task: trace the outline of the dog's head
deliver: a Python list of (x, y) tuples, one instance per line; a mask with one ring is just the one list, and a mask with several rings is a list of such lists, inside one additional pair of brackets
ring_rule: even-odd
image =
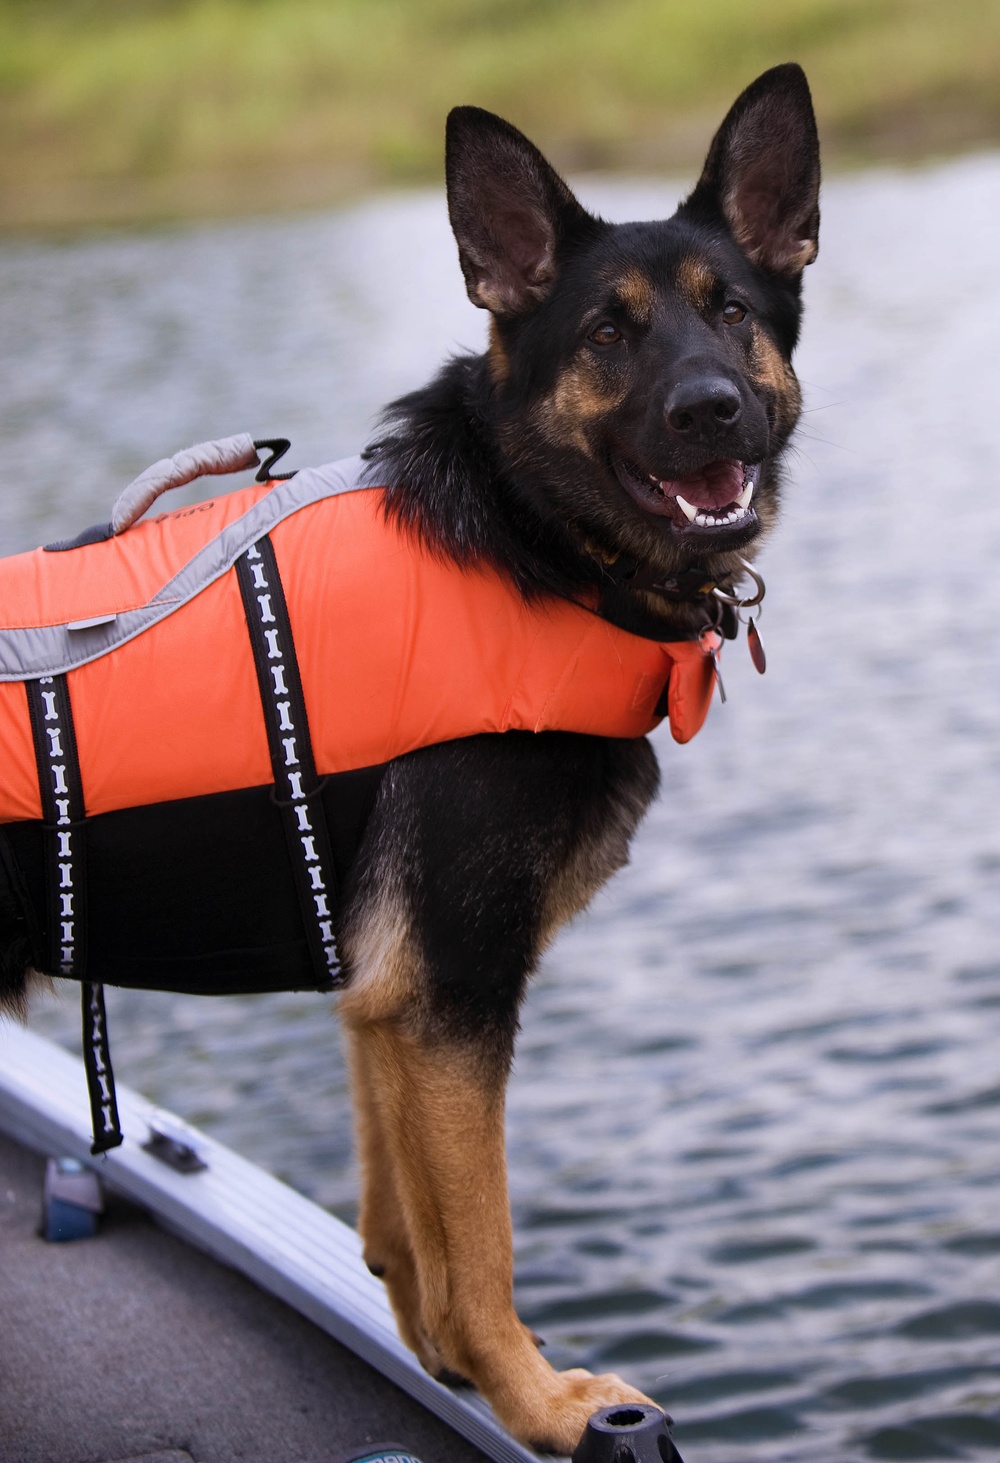
[(622, 553), (669, 574), (696, 562), (722, 574), (775, 519), (778, 488), (776, 464), (800, 413), (800, 392), (789, 362), (799, 328), (801, 272), (817, 253), (819, 168), (817, 133), (807, 84), (800, 67), (785, 64), (760, 76), (736, 101), (711, 145), (703, 173), (693, 192), (669, 220), (611, 225), (586, 212), (537, 149), (509, 123), (473, 107), (457, 108), (448, 119), (447, 167), (449, 210), (470, 299), (492, 313), (489, 359), (502, 447), (515, 479), (543, 513), (560, 518), (609, 558)]

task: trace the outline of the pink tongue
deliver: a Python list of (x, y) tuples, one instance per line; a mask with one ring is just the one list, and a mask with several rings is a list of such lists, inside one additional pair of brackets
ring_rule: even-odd
[(672, 497), (681, 496), (694, 507), (705, 509), (719, 509), (732, 503), (744, 489), (744, 470), (742, 464), (734, 461), (719, 461), (710, 463), (696, 473), (675, 481), (664, 481), (659, 485), (665, 494)]

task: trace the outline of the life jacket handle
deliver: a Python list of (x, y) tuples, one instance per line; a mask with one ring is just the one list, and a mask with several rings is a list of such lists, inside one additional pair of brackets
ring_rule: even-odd
[[(199, 443), (151, 465), (125, 487), (115, 500), (110, 521), (111, 533), (116, 536), (124, 532), (144, 515), (160, 495), (167, 491), (186, 485), (204, 475), (224, 475), (259, 466), (257, 481), (263, 482), (278, 476), (271, 471), (276, 461), (287, 451), (290, 444), (286, 439), (253, 439), (249, 434), (243, 433), (223, 439)], [(270, 451), (267, 459), (261, 464), (260, 451)]]

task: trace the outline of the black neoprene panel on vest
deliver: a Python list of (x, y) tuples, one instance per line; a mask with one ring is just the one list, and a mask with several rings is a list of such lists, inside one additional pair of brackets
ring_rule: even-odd
[[(84, 827), (88, 893), (88, 978), (105, 984), (205, 994), (225, 994), (318, 988), (317, 974), (307, 942), (281, 814), (270, 785), (106, 813), (88, 819)], [(341, 887), (353, 862), (384, 770), (384, 765), (328, 776), (321, 785), (332, 856)], [(0, 827), (15, 874), (27, 900), (26, 924), (36, 932), (38, 969), (48, 970), (48, 913), (41, 823), (21, 822)]]

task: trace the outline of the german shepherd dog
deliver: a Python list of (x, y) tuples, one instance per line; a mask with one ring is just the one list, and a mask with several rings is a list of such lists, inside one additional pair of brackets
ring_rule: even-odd
[[(392, 405), (368, 457), (396, 521), (460, 565), (489, 564), (509, 577), (526, 599), (554, 595), (594, 605), (615, 626), (662, 642), (693, 639), (718, 619), (718, 600), (698, 588), (735, 586), (745, 550), (771, 530), (778, 512), (780, 461), (800, 412), (800, 392), (789, 362), (799, 329), (801, 272), (817, 253), (819, 162), (809, 89), (799, 67), (785, 64), (764, 74), (741, 95), (721, 125), (695, 189), (669, 220), (611, 225), (588, 213), (534, 146), (510, 124), (474, 107), (457, 108), (447, 122), (447, 187), (451, 220), (470, 299), (490, 314), (489, 349), (450, 361), (430, 385)], [(474, 1383), (515, 1437), (542, 1450), (570, 1453), (595, 1409), (646, 1400), (617, 1376), (553, 1371), (513, 1309), (511, 1232), (504, 1155), (505, 1088), (526, 981), (553, 935), (627, 859), (630, 840), (658, 787), (657, 761), (648, 741), (509, 731), (437, 745), (398, 758), (386, 770), (344, 891), (338, 933), (349, 980), (339, 1006), (347, 1028), (363, 1178), (360, 1223), (366, 1261), (385, 1280), (402, 1336), (431, 1373)], [(8, 934), (0, 944), (0, 966), (12, 1005), (24, 989), (25, 957)]]

